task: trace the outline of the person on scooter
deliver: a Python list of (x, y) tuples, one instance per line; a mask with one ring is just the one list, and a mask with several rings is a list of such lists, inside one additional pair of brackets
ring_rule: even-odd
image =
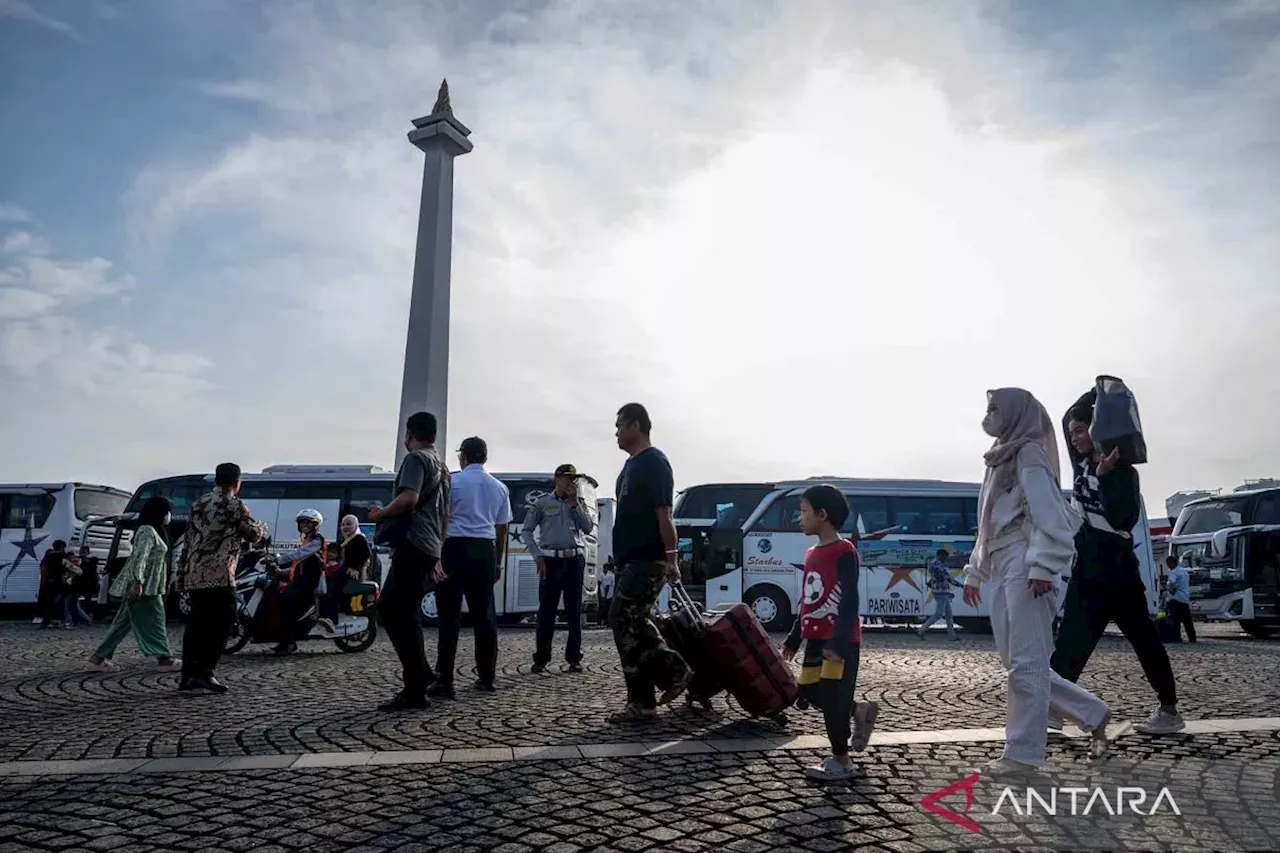
[[(281, 594), (279, 604), (282, 621), (282, 639), (275, 649), (276, 655), (287, 655), (296, 651), (296, 634), (299, 620), (314, 602), (317, 590), (324, 575), (324, 565), (327, 558), (327, 543), (319, 531), (323, 521), (321, 513), (313, 509), (303, 509), (295, 516), (301, 543), (297, 548), (277, 555), (280, 563), (289, 565), (288, 586)], [(327, 620), (323, 619), (319, 622), (332, 634), (337, 629)]]

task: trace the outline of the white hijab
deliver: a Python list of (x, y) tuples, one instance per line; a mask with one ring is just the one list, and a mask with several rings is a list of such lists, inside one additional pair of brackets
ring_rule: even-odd
[(340, 524), (340, 529), (349, 525), (353, 528), (354, 532), (350, 535), (343, 538), (341, 544), (344, 546), (350, 543), (356, 536), (364, 536), (359, 526), (359, 521), (357, 517), (349, 514), (342, 518)]
[(1054, 425), (1046, 409), (1030, 392), (1020, 388), (1002, 388), (988, 391), (988, 405), (994, 408), (983, 420), (983, 430), (996, 439), (984, 456), (986, 470), (979, 500), (980, 508), (979, 527), (974, 552), (977, 565), (984, 565), (988, 556), (987, 546), (992, 534), (992, 508), (997, 497), (1013, 488), (1017, 481), (1020, 470), (1027, 467), (1040, 467), (1048, 471), (1056, 485), (1060, 485), (1060, 464)]

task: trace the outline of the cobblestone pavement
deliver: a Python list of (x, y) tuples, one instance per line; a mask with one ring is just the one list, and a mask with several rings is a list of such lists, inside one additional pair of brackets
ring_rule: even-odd
[[(1116, 743), (1109, 786), (1162, 770), (1147, 787), (1170, 784), (1182, 812), (1100, 819), (1019, 814), (984, 782), (967, 812), (962, 791), (941, 804), (973, 821), (976, 833), (921, 808), (922, 796), (965, 780), (975, 767), (999, 754), (999, 742), (879, 743), (856, 758), (861, 776), (849, 785), (823, 787), (805, 781), (800, 771), (823, 754), (805, 750), (396, 765), (373, 762), (356, 767), (138, 772), (116, 775), (0, 776), (0, 853), (23, 851), (426, 851), (528, 853), (592, 851), (790, 851), (1109, 850), (1280, 850), (1280, 730), (1272, 730), (1123, 738)], [(254, 648), (225, 660), (219, 674), (233, 689), (226, 697), (178, 695), (174, 680), (126, 647), (118, 675), (85, 674), (82, 666), (103, 628), (38, 632), (27, 624), (0, 624), (0, 761), (131, 757), (278, 754), (731, 739), (754, 751), (747, 739), (779, 735), (717, 696), (714, 716), (679, 707), (651, 726), (611, 727), (602, 720), (624, 693), (609, 634), (587, 632), (588, 672), (529, 673), (533, 636), (527, 628), (504, 631), (497, 694), (466, 691), (470, 667), (459, 670), (459, 700), (413, 714), (382, 718), (371, 709), (399, 686), (394, 656), (384, 639), (364, 654), (346, 655), (323, 643), (305, 644), (303, 654), (283, 661)], [(1003, 678), (988, 636), (921, 641), (906, 632), (867, 631), (861, 678), (865, 696), (881, 702), (880, 732), (1000, 726), (1003, 722)], [(1252, 641), (1227, 628), (1214, 628), (1201, 644), (1170, 647), (1187, 718), (1269, 717), (1280, 707), (1280, 643)], [(1154, 700), (1124, 640), (1107, 637), (1083, 680), (1112, 704), (1119, 718), (1145, 716)], [(1054, 785), (1081, 784), (1069, 775), (1086, 766), (1084, 740), (1054, 740), (1051, 746)], [(820, 733), (818, 714), (793, 712), (787, 733)]]
[[(101, 626), (69, 631), (40, 631), (21, 623), (0, 624), (4, 655), (0, 667), (0, 761), (196, 755), (225, 755), (634, 742), (684, 739), (760, 738), (779, 734), (771, 723), (752, 720), (721, 696), (714, 699), (715, 714), (678, 706), (650, 725), (608, 726), (603, 720), (625, 694), (610, 634), (596, 629), (586, 632), (587, 672), (529, 673), (533, 632), (523, 628), (503, 631), (498, 693), (487, 695), (470, 692), (471, 668), (458, 670), (459, 698), (410, 715), (380, 716), (373, 707), (399, 688), (398, 665), (385, 637), (363, 654), (348, 655), (323, 642), (305, 643), (301, 655), (282, 660), (269, 655), (269, 647), (252, 647), (223, 661), (218, 674), (232, 689), (226, 696), (178, 694), (175, 675), (159, 673), (126, 642), (117, 658), (123, 671), (110, 675), (85, 673), (83, 664), (104, 630)], [(860, 679), (861, 695), (881, 703), (880, 727), (886, 731), (1002, 726), (1004, 703), (1003, 675), (989, 635), (949, 642), (942, 634), (923, 642), (910, 633), (867, 631)], [(1244, 640), (1225, 628), (1200, 643), (1170, 647), (1186, 718), (1268, 717), (1280, 710), (1280, 643)], [(1107, 637), (1101, 645), (1081, 682), (1112, 704), (1116, 718), (1144, 719), (1155, 699), (1124, 639)], [(818, 713), (791, 713), (788, 733), (822, 734)], [(458, 661), (469, 662), (470, 640), (464, 637)]]
[[(874, 747), (856, 759), (862, 776), (850, 784), (823, 787), (803, 780), (800, 769), (818, 758), (816, 753), (757, 753), (326, 770), (260, 771), (0, 779), (0, 853), (24, 851), (307, 851), (311, 853), (448, 850), (452, 853), (577, 853), (581, 851), (737, 851), (879, 851), (897, 853), (962, 850), (1206, 850), (1275, 849), (1280, 840), (1275, 781), (1280, 768), (1280, 742), (1274, 733), (1247, 733), (1158, 740), (1125, 738), (1116, 760), (1146, 767), (1162, 759), (1173, 763), (1198, 750), (1228, 769), (1211, 786), (1201, 771), (1176, 792), (1179, 817), (1167, 807), (1150, 815), (1076, 817), (1027, 815), (1001, 804), (994, 789), (978, 787), (973, 808), (965, 811), (962, 797), (944, 804), (975, 822), (976, 833), (927, 812), (919, 805), (923, 794), (963, 779), (975, 765), (998, 754), (998, 745), (947, 744)], [(1083, 744), (1066, 742), (1051, 749), (1056, 764), (1079, 767)]]

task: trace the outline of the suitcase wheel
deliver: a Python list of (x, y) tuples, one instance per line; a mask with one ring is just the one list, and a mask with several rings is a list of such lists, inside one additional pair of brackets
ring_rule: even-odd
[(797, 698), (794, 705), (799, 711), (807, 711), (811, 707), (809, 701), (804, 698)]
[(712, 706), (710, 698), (698, 696), (686, 692), (685, 697), (686, 705), (691, 707), (695, 706), (699, 706), (704, 710), (708, 711), (712, 710)]
[(785, 712), (780, 712), (769, 717), (770, 722), (779, 728), (784, 728), (788, 725), (789, 719)]

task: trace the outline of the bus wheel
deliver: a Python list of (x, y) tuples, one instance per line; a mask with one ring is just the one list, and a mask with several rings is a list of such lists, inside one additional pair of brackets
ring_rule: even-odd
[(1238, 623), (1242, 629), (1251, 636), (1258, 639), (1270, 639), (1280, 628), (1280, 626), (1258, 620), (1242, 620)]
[(790, 602), (786, 595), (776, 586), (768, 585), (759, 585), (748, 590), (742, 599), (753, 612), (766, 630), (773, 631), (788, 630), (791, 626)]
[(973, 634), (992, 634), (991, 622), (989, 618), (979, 617), (957, 617), (954, 622), (966, 633)]

